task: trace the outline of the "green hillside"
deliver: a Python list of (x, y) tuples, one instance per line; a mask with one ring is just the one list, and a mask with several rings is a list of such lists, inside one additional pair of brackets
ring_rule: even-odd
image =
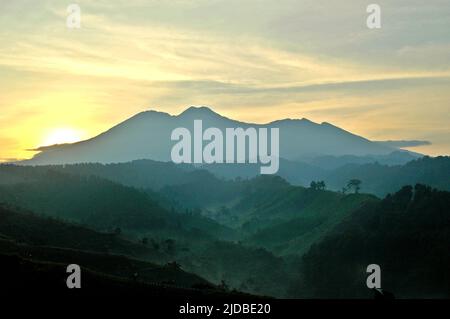
[[(164, 264), (168, 261), (176, 261), (184, 269), (207, 279), (215, 284), (225, 281), (231, 289), (243, 288), (245, 292), (282, 296), (286, 295), (286, 285), (282, 286), (277, 279), (280, 271), (269, 267), (270, 272), (255, 272), (255, 269), (266, 268), (275, 257), (271, 253), (253, 254), (254, 248), (242, 247), (234, 241), (222, 245), (221, 240), (233, 240), (235, 231), (193, 211), (180, 213), (166, 209), (160, 206), (146, 193), (133, 188), (127, 187), (96, 177), (74, 176), (51, 170), (44, 171), (40, 169), (35, 175), (31, 169), (27, 172), (25, 181), (0, 186), (0, 200), (10, 205), (21, 206), (45, 216), (55, 217), (62, 220), (85, 225), (101, 231), (105, 231), (118, 237), (128, 238), (137, 243), (145, 240), (150, 251), (147, 255), (139, 256), (140, 259), (154, 258), (153, 261)], [(40, 227), (47, 227), (38, 222), (33, 226), (23, 226), (23, 231), (35, 230), (38, 234)], [(228, 266), (223, 268), (222, 259), (215, 256), (230, 255)], [(45, 231), (34, 241), (44, 243), (47, 236)], [(17, 223), (34, 224), (34, 220), (24, 217)], [(289, 281), (289, 274), (283, 270), (285, 284)], [(49, 233), (47, 243), (55, 241)], [(68, 226), (57, 232), (66, 232)], [(247, 259), (239, 258), (243, 255), (249, 255)], [(213, 247), (210, 243), (219, 243)], [(252, 263), (256, 267), (247, 267)], [(248, 283), (248, 278), (252, 278)]]
[[(126, 281), (134, 279), (136, 273), (140, 282), (152, 284), (167, 285), (190, 288), (195, 287), (207, 287), (214, 288), (213, 285), (198, 276), (185, 272), (178, 266), (174, 264), (159, 265), (142, 260), (157, 259), (162, 261), (168, 257), (143, 244), (133, 243), (112, 234), (102, 234), (80, 226), (68, 224), (48, 218), (40, 217), (28, 212), (23, 212), (0, 206), (0, 254), (8, 260), (7, 255), (14, 256), (31, 262), (63, 264), (67, 266), (74, 263), (92, 271), (116, 277)], [(125, 256), (141, 257), (141, 260), (133, 259)]]
[[(327, 191), (317, 191), (299, 188), (293, 191), (291, 197), (286, 199), (284, 206), (292, 205), (291, 209), (297, 216), (285, 221), (264, 228), (256, 232), (248, 238), (246, 242), (264, 247), (272, 251), (278, 255), (301, 255), (309, 250), (311, 245), (319, 240), (347, 216), (360, 207), (371, 202), (377, 201), (377, 199), (369, 195), (359, 194), (344, 195)], [(315, 197), (309, 202), (303, 197), (312, 196), (308, 192), (321, 192)], [(271, 208), (267, 208), (265, 212), (267, 215), (272, 211), (274, 216), (276, 211)], [(304, 207), (295, 209), (295, 205), (301, 203)], [(280, 211), (289, 211), (289, 208), (281, 208)]]
[(155, 235), (167, 236), (169, 234), (188, 238), (192, 237), (207, 238), (212, 236), (220, 238), (233, 236), (233, 232), (229, 229), (197, 214), (181, 214), (163, 207), (147, 193), (134, 188), (125, 186), (94, 176), (71, 175), (48, 169), (36, 168), (25, 168), (24, 173), (19, 167), (2, 167), (3, 174), (8, 173), (10, 177), (21, 181), (14, 183), (0, 183), (0, 201), (11, 205), (25, 208), (37, 213), (87, 225), (101, 231), (114, 232), (118, 230), (142, 234), (150, 231)]
[[(441, 257), (448, 242), (448, 193), (419, 186), (413, 191), (407, 188), (382, 200), (372, 195), (351, 190), (336, 192), (327, 190), (329, 182), (309, 187), (293, 186), (279, 176), (259, 176), (255, 178), (230, 180), (220, 179), (206, 171), (145, 161), (108, 165), (91, 164), (39, 167), (0, 166), (0, 218), (0, 253), (18, 256), (33, 263), (64, 263), (76, 258), (91, 271), (128, 281), (136, 271), (145, 283), (173, 286), (174, 282), (187, 288), (200, 281), (200, 286), (214, 285), (258, 295), (281, 297), (313, 297), (317, 298), (356, 297), (373, 297), (365, 286), (365, 267), (376, 260), (387, 267), (386, 288), (401, 296), (447, 296), (439, 281), (447, 282), (442, 270), (449, 265), (447, 259)], [(399, 184), (416, 169), (419, 177), (429, 176), (431, 181), (443, 180), (446, 159), (425, 159), (408, 163), (405, 167), (390, 167), (395, 171), (409, 171), (404, 176), (396, 175)], [(378, 173), (381, 184), (391, 185), (392, 179), (383, 176), (383, 166)], [(415, 266), (403, 277), (398, 267), (406, 267), (407, 260)], [(173, 170), (166, 181), (158, 170)], [(418, 283), (413, 285), (403, 278), (413, 278)], [(434, 167), (438, 167), (442, 176), (437, 175)], [(408, 243), (413, 243), (417, 250), (409, 248)], [(362, 190), (368, 185), (363, 179)]]
[(450, 256), (449, 252), (450, 242), (450, 192), (439, 191), (422, 185), (417, 185), (413, 188), (408, 186), (378, 202), (369, 203), (352, 214), (344, 221), (326, 238), (312, 247), (303, 259), (302, 271), (304, 278), (303, 287), (297, 287), (299, 295), (324, 298), (348, 298), (367, 297), (369, 292), (365, 285), (367, 265), (374, 263), (380, 265), (382, 272), (382, 287), (401, 298), (450, 298)]
[(157, 251), (150, 245), (146, 245), (129, 241), (114, 233), (100, 233), (93, 230), (73, 223), (69, 223), (49, 217), (35, 215), (31, 212), (0, 206), (0, 234), (3, 239), (10, 239), (16, 242), (31, 245), (57, 247), (64, 247), (77, 250), (89, 251), (101, 253), (111, 253), (125, 255), (135, 257), (145, 257), (146, 259), (159, 260), (166, 258), (163, 252)]
[(450, 157), (446, 156), (430, 157), (425, 157), (411, 161), (404, 165), (387, 166), (376, 163), (359, 165), (351, 164), (330, 171), (324, 179), (331, 189), (338, 190), (345, 186), (348, 180), (357, 178), (362, 181), (362, 190), (367, 193), (371, 193), (383, 197), (389, 193), (395, 192), (405, 185), (414, 185), (418, 183), (425, 184), (441, 190), (450, 191)]

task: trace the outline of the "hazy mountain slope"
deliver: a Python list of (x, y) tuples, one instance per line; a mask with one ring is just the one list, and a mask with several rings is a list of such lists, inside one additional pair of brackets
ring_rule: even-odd
[(167, 186), (189, 184), (198, 182), (204, 179), (218, 179), (204, 170), (196, 169), (194, 166), (181, 164), (177, 165), (171, 162), (160, 162), (149, 160), (137, 160), (131, 162), (110, 164), (88, 163), (81, 164), (61, 165), (26, 166), (10, 165), (0, 165), (0, 185), (5, 184), (15, 184), (30, 181), (31, 176), (49, 171), (49, 170), (67, 175), (90, 177), (95, 176), (120, 184), (149, 192), (152, 191), (152, 196), (158, 197), (157, 191)]
[[(71, 224), (11, 208), (0, 206), (0, 255), (13, 254), (22, 258), (46, 263), (79, 264), (85, 272), (88, 269), (127, 280), (132, 279), (134, 272), (138, 274), (140, 282), (176, 285), (180, 287), (208, 286), (213, 287), (207, 281), (195, 275), (184, 272), (180, 268), (171, 266), (164, 266), (128, 258), (123, 256), (138, 257), (147, 260), (157, 260), (164, 263), (170, 256), (164, 256), (161, 251), (157, 251), (150, 245), (139, 244), (128, 241), (115, 234), (100, 233), (80, 226)], [(2, 269), (6, 265), (2, 264)], [(64, 272), (60, 273), (64, 276)]]
[(0, 165), (0, 185), (13, 186), (22, 183), (30, 183), (45, 179), (49, 172), (59, 173), (63, 176), (72, 176), (82, 180), (97, 177), (142, 190), (153, 199), (171, 211), (171, 207), (178, 208), (184, 211), (185, 208), (204, 208), (209, 205), (217, 203), (227, 203), (240, 195), (243, 185), (237, 182), (220, 179), (211, 173), (203, 169), (196, 169), (192, 166), (146, 160), (140, 160), (127, 163), (111, 164), (77, 164), (69, 165), (33, 166)]
[(1, 188), (0, 200), (35, 211), (42, 214), (102, 227), (107, 231), (117, 227), (140, 230), (147, 229), (156, 229), (175, 226), (165, 210), (160, 207), (145, 194), (136, 190), (95, 177), (80, 177), (68, 176), (57, 172), (49, 171), (42, 178), (35, 182), (18, 184)]
[(306, 293), (311, 297), (330, 298), (346, 298), (367, 297), (370, 292), (365, 285), (367, 275), (366, 270), (367, 265), (375, 263), (381, 266), (382, 287), (400, 298), (450, 298), (450, 278), (448, 270), (450, 266), (450, 255), (448, 251), (450, 244), (450, 192), (437, 191), (422, 185), (416, 185), (415, 189), (407, 187), (379, 202), (372, 202), (355, 212), (342, 222), (331, 234), (318, 244), (314, 245), (304, 259), (303, 268), (304, 280), (298, 288), (299, 294)]
[[(283, 159), (280, 159), (279, 170), (276, 174), (289, 182), (296, 185), (308, 186), (312, 180), (321, 180), (326, 176), (327, 171), (315, 165), (299, 161), (291, 161)], [(260, 175), (260, 164), (235, 164), (231, 165), (227, 164), (209, 164), (203, 165), (200, 167), (211, 172), (215, 175), (221, 178), (232, 179), (239, 178), (253, 178)]]
[[(301, 255), (316, 241), (346, 216), (367, 202), (379, 200), (373, 196), (365, 194), (353, 194), (345, 195), (333, 192), (295, 186), (291, 185), (278, 176), (261, 176), (250, 180), (237, 180), (233, 182), (227, 182), (232, 191), (239, 190), (235, 195), (234, 200), (223, 200), (222, 204), (203, 206), (202, 213), (222, 224), (237, 229), (245, 244), (268, 249), (277, 255), (293, 254)], [(191, 196), (195, 197), (202, 193), (197, 185), (190, 185), (186, 188), (180, 185), (170, 187), (172, 196), (179, 198), (182, 203)], [(197, 198), (198, 205), (211, 203)], [(218, 189), (219, 193), (227, 193), (227, 188), (223, 191)], [(213, 194), (215, 189), (211, 190)]]
[[(320, 216), (322, 213), (326, 215), (330, 212), (330, 209), (336, 209), (336, 205), (341, 199), (345, 199), (347, 196), (335, 192), (319, 190), (297, 186), (293, 186), (280, 177), (276, 176), (261, 176), (251, 180), (239, 182), (244, 185), (242, 194), (238, 201), (233, 205), (229, 207), (229, 214), (235, 217), (235, 224), (243, 227), (246, 231), (253, 232), (261, 228), (266, 224), (280, 223), (300, 216), (305, 211), (313, 210), (316, 217)], [(369, 195), (359, 195), (354, 198), (363, 201), (375, 198)]]
[(159, 265), (141, 260), (133, 259), (124, 256), (92, 252), (81, 250), (68, 249), (61, 247), (37, 246), (21, 244), (16, 244), (10, 241), (0, 240), (0, 252), (3, 254), (13, 254), (36, 261), (40, 261), (56, 263), (61, 263), (67, 265), (75, 263), (86, 269), (89, 269), (101, 273), (110, 275), (128, 280), (133, 279), (133, 274), (137, 273), (139, 276), (139, 281), (156, 284), (170, 284), (182, 287), (190, 288), (194, 286), (207, 285), (213, 286), (199, 276), (185, 272), (181, 268), (177, 268), (169, 265)]
[[(22, 167), (7, 165), (0, 166), (0, 185), (29, 181), (31, 177), (27, 171), (53, 170), (76, 175), (89, 176), (93, 175), (108, 179), (121, 184), (143, 189), (161, 204), (170, 209), (171, 206), (179, 208), (208, 208), (223, 205), (228, 206), (232, 200), (239, 199), (244, 190), (245, 185), (236, 181), (232, 182), (228, 179), (251, 178), (259, 175), (259, 168), (255, 165), (248, 164), (230, 165), (203, 165), (200, 170), (190, 165), (178, 165), (148, 160), (141, 160), (128, 163), (112, 164), (81, 164), (56, 166)], [(339, 191), (352, 179), (360, 179), (362, 183), (362, 192), (383, 196), (390, 192), (395, 192), (403, 186), (408, 184), (423, 183), (442, 190), (450, 190), (450, 157), (423, 157), (402, 165), (389, 166), (376, 163), (346, 165), (333, 169), (324, 169), (304, 163), (282, 160), (278, 174), (290, 183), (308, 187), (311, 181), (324, 180), (328, 189)]]
[(362, 191), (380, 196), (384, 196), (388, 193), (396, 191), (405, 185), (420, 183), (429, 185), (442, 190), (450, 190), (450, 157), (425, 157), (412, 161), (404, 165), (393, 166), (381, 165), (376, 163), (372, 164), (358, 165), (347, 165), (329, 172), (324, 179), (331, 189), (339, 190), (346, 185), (348, 180), (357, 178), (362, 181)]
[(89, 140), (77, 143), (51, 147), (46, 149), (41, 153), (37, 155), (30, 161), (24, 162), (27, 164), (60, 164), (94, 162), (105, 163), (126, 162), (139, 159), (152, 159), (162, 161), (168, 161), (170, 158), (170, 151), (167, 146), (170, 141), (171, 128), (173, 125), (170, 114), (151, 111), (138, 114), (103, 133)]
[(28, 181), (12, 184), (0, 185), (0, 201), (31, 210), (38, 213), (86, 224), (101, 230), (112, 231), (118, 228), (132, 232), (182, 236), (209, 237), (219, 238), (232, 236), (232, 231), (204, 217), (188, 214), (181, 214), (165, 209), (154, 200), (147, 193), (93, 176), (83, 176), (69, 175), (49, 169), (27, 167), (24, 173), (20, 167), (6, 166), (0, 169), (23, 179)]
[(288, 291), (289, 283), (296, 279), (297, 273), (287, 264), (283, 258), (277, 257), (265, 249), (245, 246), (245, 245), (228, 242), (222, 242), (215, 241), (209, 242), (195, 250), (192, 255), (181, 257), (179, 261), (187, 271), (199, 274), (204, 278), (214, 283), (219, 284), (222, 280), (231, 288), (259, 295), (267, 295), (280, 298), (289, 297)]
[(329, 191), (317, 190), (290, 185), (280, 177), (272, 176), (263, 176), (241, 183), (245, 186), (241, 197), (236, 203), (226, 208), (222, 208), (214, 212), (208, 212), (210, 217), (221, 223), (237, 228), (245, 238), (244, 243), (258, 247), (263, 247), (271, 251), (276, 255), (301, 255), (308, 250), (311, 245), (318, 240), (349, 214), (369, 202), (379, 200), (373, 196), (365, 194), (355, 194), (345, 195)]
[(288, 119), (276, 121), (263, 125), (235, 121), (222, 116), (205, 107), (197, 108), (191, 107), (176, 117), (162, 112), (149, 111), (141, 113), (123, 122), (100, 135), (89, 140), (69, 145), (64, 145), (42, 148), (42, 152), (29, 161), (22, 162), (22, 164), (34, 164), (38, 165), (94, 162), (105, 163), (126, 162), (139, 159), (151, 159), (159, 161), (170, 161), (170, 152), (174, 143), (170, 139), (172, 130), (178, 127), (185, 127), (193, 131), (193, 120), (198, 119), (203, 120), (203, 128), (216, 127), (223, 130), (228, 127), (276, 127), (280, 129), (280, 157), (290, 160), (297, 160), (306, 156), (329, 155), (348, 155), (387, 154), (397, 149), (372, 142), (327, 123), (317, 124), (305, 119), (299, 120)]
[(358, 164), (360, 165), (374, 163), (378, 163), (382, 165), (386, 165), (390, 166), (397, 165), (403, 165), (409, 162), (418, 158), (422, 157), (422, 155), (406, 151), (395, 151), (386, 155), (375, 155), (357, 156), (353, 155), (331, 156), (332, 155), (324, 156), (318, 156), (305, 161), (313, 166), (328, 170), (333, 170), (348, 164)]
[[(244, 242), (263, 247), (273, 252), (277, 255), (301, 255), (308, 251), (309, 248), (323, 237), (339, 223), (349, 215), (362, 206), (370, 202), (377, 201), (374, 197), (364, 194), (354, 194), (343, 196), (341, 194), (324, 191), (303, 190), (297, 189), (289, 194), (280, 206), (276, 205), (269, 206), (259, 213), (267, 215), (277, 215), (277, 211), (284, 211), (295, 210), (295, 217), (281, 222), (275, 222), (270, 224), (266, 222), (261, 227), (261, 221), (258, 220), (259, 229)], [(252, 221), (248, 221), (244, 226), (251, 227)], [(315, 196), (307, 192), (316, 192)]]
[(305, 157), (312, 157), (320, 155), (333, 155), (337, 156), (350, 154), (351, 155), (362, 156), (370, 154), (387, 154), (393, 151), (394, 149), (370, 141), (362, 137), (358, 136), (326, 122), (319, 124), (310, 121), (306, 119), (296, 120), (287, 119), (273, 122), (269, 124), (269, 127), (280, 127), (280, 157), (290, 160), (299, 160)]
[(82, 226), (65, 222), (51, 218), (37, 215), (30, 212), (22, 211), (17, 208), (12, 208), (4, 206), (0, 206), (0, 235), (4, 238), (12, 239), (17, 242), (32, 245), (60, 247), (88, 251), (103, 253), (113, 253), (136, 257), (140, 257), (152, 260), (163, 260), (165, 257), (162, 252), (156, 251), (153, 247), (128, 241), (113, 233), (100, 233)]

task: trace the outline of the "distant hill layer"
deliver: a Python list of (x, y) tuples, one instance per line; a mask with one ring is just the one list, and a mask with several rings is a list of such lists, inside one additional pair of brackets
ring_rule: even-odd
[(3, 177), (0, 183), (0, 201), (30, 210), (37, 213), (88, 225), (99, 230), (111, 232), (118, 228), (125, 231), (144, 232), (149, 231), (175, 234), (179, 236), (208, 238), (212, 236), (219, 238), (232, 236), (232, 231), (210, 220), (198, 215), (186, 214), (179, 214), (161, 206), (151, 194), (94, 176), (71, 175), (47, 168), (17, 167), (12, 166), (1, 169)]
[(386, 194), (398, 191), (403, 185), (413, 185), (419, 183), (428, 185), (438, 189), (450, 191), (450, 157), (439, 156), (434, 158), (430, 157), (425, 157), (409, 162), (404, 165), (389, 166), (376, 163), (360, 165), (353, 164), (344, 166), (331, 171), (323, 178), (330, 188), (338, 190), (344, 186), (351, 179), (359, 179), (362, 183), (362, 191), (385, 197)]
[[(44, 171), (50, 169), (74, 175), (97, 176), (132, 187), (160, 192), (171, 192), (172, 200), (179, 198), (185, 199), (185, 204), (190, 207), (216, 201), (222, 198), (231, 198), (241, 191), (238, 184), (223, 180), (252, 178), (259, 175), (259, 169), (257, 165), (244, 164), (228, 165), (204, 165), (199, 168), (189, 165), (176, 165), (170, 162), (159, 162), (148, 160), (141, 160), (127, 163), (111, 164), (79, 164), (59, 166), (43, 166)], [(450, 157), (439, 157), (425, 157), (413, 160), (403, 165), (387, 165), (376, 162), (372, 163), (359, 163), (340, 165), (336, 168), (325, 169), (311, 164), (281, 160), (279, 175), (291, 184), (308, 187), (312, 181), (324, 180), (328, 189), (340, 191), (350, 179), (361, 179), (362, 192), (370, 193), (383, 197), (388, 193), (396, 191), (405, 185), (413, 185), (417, 183), (426, 184), (442, 190), (450, 190)], [(25, 167), (21, 169), (16, 166), (0, 165), (0, 184), (15, 183), (29, 179), (26, 175), (27, 171), (39, 169)]]

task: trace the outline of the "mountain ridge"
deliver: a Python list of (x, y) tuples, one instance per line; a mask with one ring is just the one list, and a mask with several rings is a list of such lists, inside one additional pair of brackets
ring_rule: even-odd
[(182, 127), (192, 130), (194, 120), (203, 120), (203, 128), (210, 127), (216, 127), (222, 130), (231, 127), (240, 127), (244, 128), (252, 127), (259, 128), (264, 127), (271, 128), (278, 127), (280, 131), (280, 158), (297, 161), (303, 158), (324, 155), (338, 156), (347, 155), (363, 156), (368, 155), (383, 155), (400, 149), (381, 144), (347, 131), (327, 122), (319, 124), (304, 118), (300, 119), (282, 119), (263, 124), (249, 123), (228, 118), (205, 106), (197, 107), (191, 106), (179, 114), (175, 115), (153, 110), (145, 111), (137, 114), (116, 125), (104, 132), (92, 138), (72, 144), (55, 145), (43, 148), (37, 148), (40, 152), (31, 159), (18, 163), (26, 165), (67, 164), (94, 162), (99, 163), (116, 163), (142, 159), (150, 159), (158, 161), (171, 161), (170, 152), (174, 143), (171, 139), (171, 133), (175, 128)]

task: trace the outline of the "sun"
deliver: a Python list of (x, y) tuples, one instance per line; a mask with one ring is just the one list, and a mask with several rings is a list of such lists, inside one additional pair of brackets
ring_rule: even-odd
[(82, 140), (83, 134), (81, 131), (75, 129), (69, 128), (58, 128), (50, 131), (46, 136), (43, 141), (42, 147), (43, 146), (49, 146), (57, 144), (59, 144), (74, 143)]

